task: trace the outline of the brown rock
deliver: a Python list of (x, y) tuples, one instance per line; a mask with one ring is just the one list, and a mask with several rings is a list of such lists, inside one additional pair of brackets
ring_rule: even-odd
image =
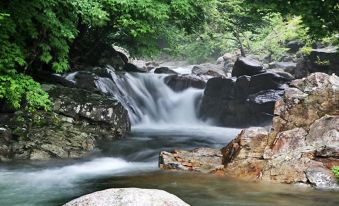
[(221, 173), (218, 171), (223, 169), (222, 160), (222, 155), (219, 149), (203, 148), (198, 148), (191, 151), (178, 150), (171, 152), (162, 151), (160, 154), (159, 165), (161, 169), (170, 170), (198, 171), (204, 173)]

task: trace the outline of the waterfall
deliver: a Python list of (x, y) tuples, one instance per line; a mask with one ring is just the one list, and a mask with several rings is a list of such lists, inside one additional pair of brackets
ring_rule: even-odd
[(174, 92), (165, 82), (165, 77), (168, 75), (147, 73), (131, 73), (117, 74), (113, 72), (110, 72), (112, 78), (100, 78), (96, 81), (96, 85), (102, 92), (113, 96), (119, 100), (128, 111), (132, 125), (142, 125), (152, 124), (163, 125), (167, 124), (178, 125), (193, 125), (201, 124), (201, 122), (197, 117), (198, 101), (204, 91), (202, 90), (191, 88), (185, 90), (181, 92)]

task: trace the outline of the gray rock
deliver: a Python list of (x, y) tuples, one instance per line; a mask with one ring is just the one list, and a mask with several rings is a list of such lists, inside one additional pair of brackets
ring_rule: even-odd
[(170, 75), (165, 78), (165, 83), (171, 88), (175, 91), (182, 91), (189, 88), (194, 88), (201, 89), (205, 88), (206, 84), (206, 83), (203, 78), (193, 75)]
[(329, 170), (322, 167), (314, 167), (306, 170), (306, 176), (308, 180), (311, 184), (317, 188), (322, 189), (339, 189), (339, 186), (338, 186), (336, 177), (332, 174)]
[(232, 77), (238, 77), (244, 75), (252, 76), (257, 74), (264, 73), (265, 71), (262, 64), (258, 61), (254, 59), (247, 57), (241, 57), (239, 58), (238, 58), (234, 65), (232, 72)]
[(135, 205), (142, 206), (189, 206), (189, 205), (174, 195), (171, 194), (162, 190), (150, 189), (126, 188), (119, 188), (115, 189), (110, 189), (92, 193), (78, 198), (72, 201), (65, 204), (64, 206), (125, 206), (137, 206)]

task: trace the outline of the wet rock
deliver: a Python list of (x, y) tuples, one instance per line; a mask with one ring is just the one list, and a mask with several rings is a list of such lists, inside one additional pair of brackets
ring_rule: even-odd
[(250, 92), (251, 94), (259, 92), (264, 90), (275, 89), (282, 89), (282, 85), (288, 83), (289, 81), (289, 79), (287, 79), (284, 77), (276, 73), (265, 72), (267, 73), (258, 74), (251, 77), (250, 85), (249, 86)]
[(234, 65), (232, 72), (232, 77), (238, 77), (244, 75), (252, 76), (257, 74), (264, 73), (265, 71), (262, 64), (258, 61), (254, 59), (245, 57), (241, 57), (239, 58), (238, 58)]
[(154, 73), (161, 74), (176, 74), (178, 73), (172, 70), (167, 67), (159, 67), (155, 69), (154, 72)]
[(166, 192), (162, 190), (150, 189), (126, 188), (116, 188), (114, 189), (110, 189), (92, 193), (78, 198), (67, 203), (63, 206), (85, 206), (89, 205), (94, 206), (136, 206), (134, 205), (143, 206), (190, 206), (176, 196)]
[(221, 78), (221, 77), (209, 79), (205, 89), (200, 108), (200, 117), (204, 119), (212, 119), (217, 123), (224, 126), (232, 126), (241, 127), (249, 125), (260, 125), (258, 124), (269, 121), (272, 119), (275, 102), (280, 99), (284, 93), (285, 86), (291, 80), (275, 73), (271, 73), (267, 72), (267, 73), (258, 74), (253, 76), (241, 76), (237, 79), (233, 78)]
[(175, 91), (182, 91), (189, 88), (194, 88), (201, 89), (205, 88), (206, 84), (206, 82), (200, 77), (193, 75), (170, 75), (172, 76), (167, 76), (165, 79), (165, 83), (171, 88)]
[(222, 159), (222, 155), (219, 149), (204, 148), (198, 148), (191, 151), (177, 150), (170, 152), (163, 151), (160, 153), (159, 164), (160, 168), (166, 170), (175, 170), (192, 171), (196, 171), (204, 173), (217, 173), (223, 170)]

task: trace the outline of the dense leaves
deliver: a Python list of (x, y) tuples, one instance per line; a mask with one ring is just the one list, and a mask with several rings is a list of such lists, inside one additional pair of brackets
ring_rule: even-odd
[[(29, 0), (1, 0), (0, 8), (0, 101), (7, 101), (17, 109), (23, 102), (30, 108), (47, 108), (49, 104), (47, 95), (30, 76), (43, 70), (47, 70), (55, 72), (63, 72), (80, 64), (96, 64), (100, 54), (113, 44), (125, 47), (134, 55), (145, 56), (149, 57), (162, 51), (177, 56), (204, 61), (209, 58), (218, 56), (224, 52), (239, 49), (244, 56), (247, 52), (258, 53), (268, 50), (274, 56), (281, 51), (281, 46), (284, 41), (290, 39), (290, 33), (297, 33), (294, 38), (304, 37), (305, 30), (315, 36), (324, 36), (338, 31), (338, 4), (336, 0), (281, 1), (257, 0)], [(295, 19), (293, 15), (301, 15), (302, 22), (299, 18), (297, 29), (289, 29), (291, 24), (288, 20)], [(283, 19), (275, 12), (279, 12), (288, 18)], [(305, 25), (310, 29), (302, 28), (301, 24)]]
[(69, 69), (71, 65), (84, 61), (102, 49), (109, 47), (113, 43), (127, 46), (135, 53), (153, 53), (157, 48), (159, 39), (167, 39), (167, 28), (171, 27), (177, 29), (181, 28), (189, 31), (197, 27), (203, 20), (207, 5), (213, 0), (201, 0), (197, 1), (191, 0), (175, 0), (171, 1), (163, 0), (32, 0), (28, 1), (20, 0), (1, 0), (0, 5), (0, 78), (1, 91), (0, 100), (6, 100), (17, 109), (24, 98), (30, 107), (48, 107), (47, 94), (40, 89), (40, 85), (36, 83), (28, 76), (41, 70), (51, 70), (57, 72), (63, 72)]
[(338, 0), (245, 0), (250, 4), (255, 7), (260, 8), (264, 7), (272, 11), (280, 12), (284, 15), (294, 15), (301, 16), (304, 24), (309, 28), (309, 33), (315, 37), (323, 37), (339, 31), (339, 4)]

